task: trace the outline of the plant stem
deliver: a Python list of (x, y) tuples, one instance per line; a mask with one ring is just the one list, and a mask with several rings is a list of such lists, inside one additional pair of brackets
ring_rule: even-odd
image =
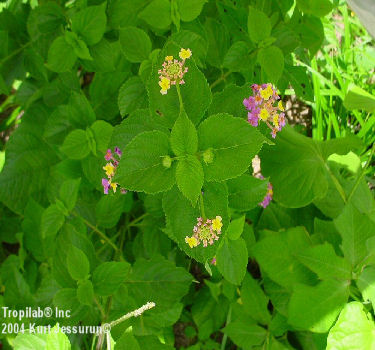
[(111, 328), (119, 324), (132, 317), (136, 317), (140, 316), (143, 312), (152, 308), (155, 307), (155, 303), (151, 302), (148, 302), (148, 303), (144, 305), (140, 308), (128, 313), (120, 318), (116, 320), (111, 322), (110, 325)]
[(347, 203), (347, 200), (344, 189), (342, 187), (335, 175), (333, 174), (331, 170), (327, 164), (325, 164), (327, 170), (330, 175), (331, 178), (336, 188), (344, 202), (345, 203)]
[(229, 71), (227, 72), (219, 77), (219, 78), (210, 85), (211, 90), (212, 89), (228, 77), (228, 76), (233, 72)]
[(204, 206), (203, 196), (201, 192), (200, 195), (200, 207), (201, 215), (204, 221), (206, 218), (206, 216)]
[(180, 107), (180, 116), (183, 111), (184, 111), (184, 107), (182, 98), (180, 88), (179, 82), (176, 83), (176, 88), (178, 96)]
[[(232, 307), (230, 304), (228, 311), (226, 323), (226, 327), (231, 321), (231, 317)], [(227, 338), (227, 334), (224, 334), (221, 345), (221, 350), (225, 350)]]
[(116, 251), (118, 251), (118, 249), (116, 245), (101, 231), (95, 226), (93, 225), (87, 220), (75, 212), (71, 213), (77, 217), (80, 217), (88, 227), (89, 227), (95, 232), (105, 241)]

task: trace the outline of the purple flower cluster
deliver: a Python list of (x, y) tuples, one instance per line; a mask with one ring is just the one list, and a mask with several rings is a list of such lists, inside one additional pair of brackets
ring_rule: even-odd
[(258, 204), (264, 208), (265, 208), (269, 205), (272, 200), (273, 196), (273, 187), (271, 183), (268, 183), (267, 191), (266, 195), (261, 203)]
[[(116, 192), (118, 184), (113, 182), (112, 181), (113, 178), (116, 172), (116, 170), (119, 164), (122, 154), (121, 150), (117, 147), (115, 147), (113, 154), (111, 150), (112, 149), (108, 149), (106, 154), (104, 157), (107, 162), (109, 162), (102, 168), (105, 170), (107, 178), (102, 178), (102, 184), (104, 192), (104, 194), (108, 194), (110, 188), (112, 188), (113, 192)], [(127, 192), (126, 190), (121, 188), (121, 193), (124, 194)]]
[(275, 138), (277, 133), (282, 130), (286, 123), (285, 118), (284, 107), (276, 90), (271, 83), (259, 85), (254, 83), (251, 87), (254, 94), (243, 100), (244, 105), (248, 111), (248, 122), (253, 126), (257, 128), (259, 121), (263, 121), (270, 128), (272, 137)]

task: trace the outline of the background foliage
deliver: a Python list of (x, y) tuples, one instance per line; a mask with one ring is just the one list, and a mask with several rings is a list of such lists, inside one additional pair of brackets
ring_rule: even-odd
[[(375, 224), (374, 181), (375, 99), (373, 95), (375, 52), (373, 41), (343, 1), (317, 0), (147, 0), (29, 1), (9, 0), (0, 3), (0, 101), (1, 171), (0, 175), (1, 225), (0, 305), (13, 309), (55, 307), (73, 311), (70, 319), (29, 319), (37, 324), (97, 325), (114, 320), (152, 300), (157, 306), (138, 318), (131, 318), (112, 329), (111, 336), (116, 349), (312, 349), (370, 349), (374, 348), (375, 258)], [(255, 129), (247, 123), (242, 100), (250, 95), (250, 84), (272, 82), (281, 91), (289, 124), (273, 141), (266, 127)], [(1, 335), (2, 349), (94, 349), (96, 337), (77, 335), (19, 335), (3, 330)], [(164, 96), (159, 93), (158, 72), (166, 55), (178, 56), (180, 48), (190, 48), (193, 53), (181, 90), (182, 108), (175, 87)], [(223, 233), (213, 246), (190, 248), (185, 242), (203, 208), (210, 219), (219, 214), (223, 220)], [(104, 195), (101, 184), (105, 152), (118, 146), (123, 152), (115, 180), (129, 192)], [(274, 200), (265, 210), (258, 205), (266, 195), (268, 180), (274, 185)], [(264, 180), (253, 177), (252, 158), (258, 153)], [(1, 318), (5, 324), (23, 322)]]

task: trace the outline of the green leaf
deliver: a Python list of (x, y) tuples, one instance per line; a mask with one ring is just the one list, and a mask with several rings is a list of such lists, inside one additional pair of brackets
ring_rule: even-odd
[(274, 233), (259, 241), (252, 247), (252, 252), (260, 266), (272, 280), (289, 290), (291, 290), (296, 282), (307, 283), (314, 282), (315, 279), (313, 274), (294, 257), (294, 253), (298, 252), (310, 246), (311, 242), (305, 228), (301, 227), (296, 227), (283, 232)]
[(296, 94), (300, 99), (310, 101), (314, 101), (314, 95), (309, 75), (308, 75), (306, 67), (298, 66), (291, 66), (285, 68), (284, 73), (291, 84)]
[(157, 303), (156, 304), (155, 310), (165, 307), (171, 307), (183, 297), (188, 291), (193, 278), (184, 268), (176, 267), (174, 263), (160, 256), (156, 256), (150, 260), (139, 259), (135, 263), (129, 276), (125, 282), (129, 291), (129, 295), (135, 299), (140, 306), (150, 301)]
[(234, 209), (241, 211), (246, 211), (250, 210), (254, 208), (261, 203), (267, 193), (267, 189), (268, 181), (259, 179), (247, 174), (244, 174), (239, 177), (227, 181), (229, 196), (229, 206)]
[(84, 280), (79, 283), (77, 291), (77, 297), (81, 304), (85, 305), (92, 306), (94, 298), (94, 291), (92, 282), (89, 280)]
[(196, 157), (191, 155), (187, 155), (187, 156), (179, 160), (178, 161), (176, 169), (176, 177), (177, 185), (179, 189), (184, 195), (187, 198), (195, 205), (199, 195), (200, 195), (203, 184), (204, 176), (202, 165)]
[(318, 275), (320, 279), (326, 279), (335, 278), (341, 280), (351, 280), (351, 266), (349, 262), (345, 259), (341, 257), (337, 256), (332, 245), (328, 243), (307, 248), (299, 253), (295, 253), (295, 255), (301, 263), (302, 263)]
[(124, 332), (123, 334), (116, 342), (115, 348), (119, 350), (141, 350), (140, 346), (137, 340), (133, 335), (134, 334), (130, 333)]
[(245, 241), (241, 237), (233, 242), (225, 239), (223, 243), (217, 251), (216, 255), (217, 267), (219, 271), (223, 276), (226, 280), (233, 284), (237, 285), (241, 284), (246, 272), (248, 260), (248, 254), (246, 245)]
[(240, 72), (249, 68), (250, 62), (250, 54), (251, 50), (249, 48), (248, 44), (243, 41), (237, 41), (230, 47), (224, 58), (223, 65), (224, 67), (229, 69), (232, 72)]
[(197, 132), (193, 124), (187, 116), (186, 113), (182, 112), (177, 119), (173, 127), (171, 132), (171, 136), (170, 140), (172, 149), (177, 156), (196, 153), (198, 149), (198, 139)]
[(47, 65), (49, 69), (55, 72), (66, 72), (70, 70), (73, 66), (77, 58), (77, 57), (72, 47), (68, 44), (64, 36), (59, 36), (54, 40), (49, 49), (48, 54)]
[(107, 149), (112, 137), (113, 129), (114, 129), (112, 125), (102, 120), (98, 120), (94, 122), (90, 128), (92, 131), (94, 136), (97, 149), (98, 150), (103, 153), (106, 153)]
[(77, 35), (73, 32), (67, 31), (65, 33), (65, 40), (66, 40), (68, 44), (72, 46), (76, 55), (80, 58), (88, 60), (93, 60), (93, 59), (90, 54), (89, 50), (86, 44), (83, 40), (79, 39)]
[(241, 216), (240, 218), (233, 220), (230, 223), (227, 230), (227, 237), (231, 240), (237, 240), (241, 235), (243, 231), (245, 222), (245, 216)]
[(19, 333), (16, 337), (13, 344), (14, 349), (23, 350), (32, 350), (36, 349), (45, 350), (46, 348), (46, 336), (43, 334), (30, 334), (26, 333)]
[(239, 118), (235, 118), (227, 114), (218, 114), (208, 118), (200, 124), (198, 129), (199, 149), (204, 152), (210, 150), (213, 154), (213, 158), (203, 164), (206, 181), (222, 181), (236, 177), (244, 173), (248, 168), (251, 163), (252, 158), (258, 153), (262, 145), (266, 140), (257, 130), (244, 120)]
[(369, 113), (372, 113), (375, 109), (375, 96), (374, 96), (361, 88), (353, 84), (349, 84), (348, 90), (345, 96), (344, 103), (345, 108), (349, 110), (364, 110)]
[(197, 17), (198, 17), (202, 10), (204, 5), (207, 1), (208, 0), (193, 0), (187, 1), (181, 0), (177, 0), (178, 8), (179, 13), (182, 21), (188, 22), (192, 21)]
[(120, 287), (125, 281), (130, 269), (130, 265), (126, 262), (116, 262), (106, 262), (101, 264), (94, 270), (92, 279), (94, 287), (95, 293), (101, 296), (107, 296), (115, 294)]
[(132, 191), (139, 191), (149, 193), (163, 192), (171, 188), (175, 182), (175, 165), (171, 164), (169, 138), (165, 133), (158, 131), (145, 132), (138, 135), (129, 143), (125, 149), (120, 163), (117, 169), (114, 181), (118, 182), (122, 187)]
[(85, 158), (90, 152), (90, 149), (85, 130), (77, 129), (69, 133), (65, 139), (63, 145), (61, 146), (61, 150), (68, 158), (73, 159), (77, 159), (77, 160)]
[(367, 266), (362, 272), (359, 277), (357, 281), (357, 285), (362, 294), (363, 300), (366, 301), (368, 300), (372, 302), (373, 308), (375, 308), (375, 267), (373, 266)]
[(235, 321), (228, 324), (223, 330), (223, 332), (228, 335), (233, 342), (241, 348), (248, 349), (253, 346), (258, 346), (262, 345), (265, 340), (267, 335), (267, 331), (263, 328), (255, 324), (250, 324), (242, 322), (240, 321)]
[(120, 39), (121, 48), (126, 58), (131, 62), (138, 63), (144, 60), (148, 59), (152, 46), (151, 41), (149, 37), (146, 32), (141, 29), (132, 26), (129, 26), (121, 28), (120, 33)]
[(347, 204), (340, 216), (334, 220), (335, 226), (342, 238), (342, 243), (341, 248), (345, 257), (351, 264), (354, 269), (357, 265), (363, 263), (367, 256), (366, 241), (369, 238), (375, 236), (375, 222), (370, 219), (369, 216), (358, 211), (358, 209), (351, 204)]
[(333, 153), (344, 154), (360, 146), (360, 140), (356, 138), (345, 138), (326, 141), (317, 141), (297, 133), (291, 128), (287, 126), (277, 136), (276, 141), (276, 145), (272, 147), (264, 147), (260, 155), (262, 162), (262, 172), (264, 176), (269, 176), (274, 189), (274, 199), (278, 202), (287, 207), (294, 208), (306, 206), (314, 200), (325, 196), (328, 189), (328, 182), (327, 177), (331, 176), (328, 171), (326, 161), (329, 155)]
[(318, 17), (322, 17), (328, 14), (333, 8), (331, 1), (327, 0), (297, 0), (297, 6), (299, 7), (302, 12), (313, 15)]
[(59, 192), (59, 196), (61, 200), (67, 209), (70, 211), (74, 208), (76, 203), (79, 189), (81, 181), (80, 177), (79, 179), (69, 179), (63, 182), (63, 183), (60, 188)]
[(251, 6), (249, 8), (248, 22), (247, 23), (249, 36), (252, 42), (257, 43), (269, 37), (271, 33), (272, 25), (271, 27), (271, 22), (267, 15), (263, 12), (258, 10)]
[(211, 219), (221, 215), (223, 223), (222, 233), (219, 240), (215, 241), (213, 245), (209, 245), (204, 248), (202, 243), (196, 247), (192, 248), (185, 242), (185, 238), (192, 235), (194, 226), (197, 224), (197, 218), (201, 216), (198, 206), (193, 207), (190, 201), (184, 197), (180, 191), (175, 187), (165, 194), (163, 198), (163, 207), (166, 217), (167, 226), (165, 231), (171, 239), (177, 243), (180, 249), (184, 251), (189, 256), (202, 263), (209, 259), (213, 258), (219, 245), (225, 234), (225, 228), (228, 223), (227, 190), (225, 184), (215, 183), (207, 183), (204, 187), (203, 199), (206, 217)]
[(89, 45), (93, 45), (99, 42), (102, 38), (105, 31), (106, 27), (107, 20), (105, 12), (106, 8), (106, 2), (105, 2), (98, 6), (89, 6), (82, 10), (74, 14), (72, 18), (72, 30), (80, 37)]
[(60, 229), (64, 223), (65, 219), (64, 214), (60, 210), (56, 204), (52, 204), (47, 208), (45, 209), (42, 215), (41, 224), (41, 234), (43, 239), (49, 238), (47, 239), (53, 238)]
[[(168, 41), (163, 49), (160, 53), (158, 59), (154, 65), (151, 77), (148, 82), (147, 88), (149, 97), (150, 109), (151, 114), (164, 122), (166, 126), (171, 128), (180, 114), (180, 106), (176, 88), (172, 85), (165, 96), (160, 93), (159, 78), (158, 70), (161, 69), (166, 56), (172, 56), (177, 57), (181, 47), (172, 41)], [(185, 84), (181, 85), (180, 88), (185, 111), (192, 122), (196, 124), (200, 121), (211, 102), (211, 91), (204, 75), (197, 67), (194, 61), (194, 51), (192, 57), (184, 62), (189, 71), (184, 75)]]
[(71, 349), (71, 345), (68, 338), (62, 331), (59, 326), (60, 325), (55, 325), (48, 334), (46, 338), (46, 350), (69, 350)]
[(271, 322), (271, 317), (268, 308), (269, 299), (264, 292), (255, 279), (254, 280), (248, 272), (243, 281), (241, 289), (241, 300), (243, 304), (244, 311), (246, 311), (253, 319), (261, 324), (266, 325)]
[(283, 73), (284, 67), (284, 55), (278, 47), (274, 46), (268, 46), (270, 47), (260, 49), (258, 53), (258, 60), (261, 66), (267, 75), (270, 81), (276, 84)]
[(98, 202), (95, 208), (95, 213), (97, 224), (101, 227), (107, 228), (111, 228), (115, 226), (118, 222), (123, 212), (123, 205), (125, 200), (124, 196), (120, 194), (121, 195), (113, 195), (115, 196), (110, 195), (102, 196)]
[(159, 29), (165, 29), (169, 27), (172, 21), (171, 18), (171, 5), (169, 0), (154, 0), (146, 6), (139, 14), (138, 17), (143, 20), (149, 25), (154, 28)]
[(69, 250), (67, 254), (67, 266), (69, 273), (74, 280), (82, 280), (87, 278), (90, 271), (90, 266), (87, 257), (83, 251), (72, 245)]
[(121, 115), (124, 116), (137, 110), (138, 109), (143, 108), (147, 106), (147, 98), (146, 89), (144, 84), (142, 80), (137, 76), (133, 76), (126, 81), (121, 87), (119, 92), (118, 101), (119, 110)]
[(352, 302), (347, 304), (341, 312), (337, 321), (328, 334), (327, 343), (327, 350), (338, 350), (373, 349), (375, 346), (375, 334), (374, 336), (375, 328), (371, 316), (367, 314), (361, 302)]
[(308, 330), (312, 332), (321, 333), (326, 333), (330, 328), (336, 319), (341, 310), (346, 303), (349, 295), (349, 281), (337, 281), (332, 279), (323, 281), (314, 286), (309, 286), (301, 284), (295, 285), (294, 291), (290, 300), (289, 309), (288, 323), (298, 329)]

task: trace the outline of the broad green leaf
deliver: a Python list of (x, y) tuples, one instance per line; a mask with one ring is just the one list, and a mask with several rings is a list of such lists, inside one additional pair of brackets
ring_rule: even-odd
[(224, 58), (226, 54), (230, 44), (230, 37), (227, 28), (223, 24), (212, 18), (207, 17), (205, 24), (205, 27), (207, 35), (208, 45), (207, 58), (207, 62), (214, 67), (221, 68), (223, 65)]
[(351, 83), (348, 88), (347, 94), (345, 95), (344, 104), (345, 108), (349, 110), (354, 110), (358, 109), (360, 110), (364, 110), (369, 113), (372, 113), (375, 109), (375, 96), (374, 96), (361, 88)]
[(311, 84), (310, 78), (305, 67), (299, 66), (290, 66), (285, 68), (284, 73), (289, 80), (297, 96), (301, 99), (309, 101), (314, 101), (314, 95), (313, 90)]
[(77, 290), (77, 297), (81, 304), (85, 305), (92, 306), (94, 297), (94, 291), (92, 282), (89, 280), (83, 280), (85, 281), (80, 281)]
[(367, 266), (362, 272), (359, 277), (357, 281), (358, 288), (359, 288), (362, 294), (364, 301), (368, 301), (367, 300), (371, 301), (374, 309), (375, 305), (375, 267), (373, 266)]
[(351, 204), (347, 204), (340, 216), (334, 220), (335, 226), (342, 238), (342, 243), (341, 248), (345, 257), (351, 264), (354, 269), (357, 265), (363, 263), (368, 254), (366, 248), (366, 240), (375, 235), (375, 222), (370, 219), (368, 215), (360, 213), (357, 208)]
[(234, 209), (241, 211), (246, 211), (250, 210), (254, 208), (261, 203), (265, 196), (267, 192), (268, 181), (259, 179), (247, 174), (244, 174), (239, 177), (227, 181), (229, 196), (229, 206)]
[(252, 252), (260, 266), (272, 280), (289, 290), (292, 290), (294, 284), (298, 282), (308, 284), (315, 281), (314, 275), (294, 257), (294, 253), (302, 250), (310, 246), (311, 242), (307, 233), (303, 227), (296, 227), (277, 233), (273, 233), (265, 238), (258, 241), (252, 248)]
[(219, 245), (225, 234), (225, 230), (228, 223), (227, 190), (225, 184), (215, 183), (207, 183), (203, 189), (203, 199), (206, 218), (214, 219), (217, 216), (221, 216), (223, 221), (222, 233), (218, 241), (215, 241), (213, 245), (209, 245), (204, 248), (202, 243), (196, 247), (192, 248), (184, 241), (187, 236), (192, 236), (194, 227), (197, 223), (197, 218), (201, 216), (199, 206), (193, 207), (190, 201), (182, 195), (182, 193), (175, 187), (165, 194), (163, 198), (163, 207), (166, 217), (167, 226), (165, 231), (171, 239), (177, 243), (180, 249), (184, 251), (187, 255), (202, 263), (209, 259), (213, 258)]
[(177, 119), (172, 129), (171, 134), (170, 143), (171, 141), (171, 147), (175, 155), (179, 156), (189, 154), (193, 154), (197, 152), (198, 146), (198, 139), (197, 132), (193, 124), (188, 117), (186, 113), (182, 112)]
[(122, 336), (116, 341), (115, 349), (118, 350), (141, 350), (140, 346), (137, 340), (132, 333), (130, 333), (124, 332)]
[(240, 72), (249, 68), (250, 62), (249, 64), (250, 58), (250, 51), (248, 44), (242, 41), (237, 41), (230, 47), (224, 58), (223, 66), (233, 72)]
[(132, 26), (129, 26), (121, 28), (120, 33), (120, 40), (121, 48), (125, 56), (130, 62), (134, 62), (136, 63), (141, 62), (146, 59), (148, 59), (149, 55), (151, 52), (152, 44), (150, 39), (146, 32), (141, 29)]
[(101, 296), (107, 296), (115, 294), (120, 287), (124, 282), (129, 272), (130, 266), (127, 262), (116, 262), (106, 262), (101, 264), (94, 270), (92, 279), (94, 287), (95, 293)]
[(231, 240), (225, 239), (223, 243), (217, 251), (216, 255), (217, 267), (219, 271), (224, 277), (228, 281), (233, 284), (237, 285), (241, 284), (246, 272), (248, 260), (248, 254), (246, 244), (242, 238), (238, 238), (237, 240)]
[(248, 29), (248, 33), (250, 38), (252, 42), (257, 43), (269, 37), (271, 33), (272, 25), (271, 27), (271, 22), (267, 15), (263, 12), (256, 9), (250, 6), (249, 8), (248, 23), (247, 21)]
[(55, 72), (66, 72), (70, 70), (73, 66), (77, 58), (77, 57), (72, 47), (67, 43), (66, 39), (62, 36), (56, 38), (49, 48), (48, 55), (47, 63), (47, 67), (51, 70)]
[(63, 203), (68, 210), (69, 211), (71, 211), (75, 206), (81, 181), (80, 177), (79, 179), (69, 179), (63, 182), (63, 183), (60, 188), (59, 192), (60, 198)]
[(203, 165), (206, 181), (222, 181), (236, 177), (244, 173), (250, 165), (252, 159), (258, 152), (263, 144), (266, 140), (257, 130), (244, 120), (233, 117), (227, 114), (218, 114), (208, 118), (200, 124), (198, 130), (199, 150), (203, 152), (209, 152), (213, 155), (207, 159)]
[(85, 42), (89, 45), (93, 45), (99, 42), (102, 38), (105, 31), (106, 27), (107, 20), (105, 12), (106, 8), (106, 1), (100, 5), (96, 6), (89, 6), (78, 12), (73, 15), (72, 20), (72, 29), (78, 36), (82, 37)]
[(366, 311), (361, 302), (352, 302), (347, 304), (341, 312), (337, 321), (328, 334), (327, 343), (327, 350), (354, 350), (375, 349), (375, 330), (374, 323), (371, 316)]
[[(180, 114), (180, 106), (176, 88), (172, 85), (165, 96), (160, 93), (159, 78), (158, 70), (161, 69), (166, 56), (171, 56), (178, 57), (181, 47), (172, 41), (168, 41), (162, 51), (160, 52), (159, 57), (153, 67), (152, 74), (148, 82), (147, 88), (149, 97), (150, 109), (151, 114), (164, 122), (166, 126), (171, 128)], [(184, 76), (185, 84), (180, 85), (180, 89), (185, 111), (192, 122), (196, 124), (200, 121), (211, 102), (211, 92), (204, 75), (197, 67), (194, 61), (194, 51), (191, 58), (185, 61), (185, 65), (189, 70)]]
[(46, 337), (46, 350), (69, 350), (71, 349), (71, 345), (69, 340), (67, 336), (63, 333), (58, 324), (51, 329), (51, 330)]
[(262, 172), (264, 176), (269, 176), (274, 189), (274, 199), (283, 205), (292, 208), (302, 207), (307, 205), (316, 199), (322, 198), (326, 195), (328, 188), (328, 182), (327, 177), (331, 176), (326, 163), (328, 156), (333, 153), (344, 154), (348, 153), (351, 149), (355, 149), (360, 146), (360, 140), (356, 138), (336, 139), (322, 142), (311, 139), (299, 134), (289, 127), (285, 127), (276, 137), (276, 145), (271, 147), (264, 147), (259, 155), (262, 160)]
[(113, 129), (114, 129), (112, 125), (102, 120), (97, 120), (92, 124), (90, 128), (93, 133), (96, 145), (97, 150), (105, 154), (107, 150), (111, 139), (112, 137)]
[(297, 5), (300, 9), (302, 11), (305, 13), (313, 15), (318, 17), (322, 17), (328, 14), (333, 8), (331, 1), (327, 0), (297, 0)]
[(82, 159), (86, 157), (90, 152), (89, 144), (86, 136), (86, 132), (80, 129), (77, 129), (68, 134), (64, 141), (63, 145), (61, 147), (61, 151), (71, 159)]
[(324, 279), (322, 280), (333, 278), (341, 280), (351, 280), (351, 266), (349, 262), (345, 259), (341, 257), (337, 256), (332, 245), (327, 243), (321, 245), (317, 245), (295, 253), (298, 260), (318, 275), (320, 279)]
[(182, 298), (188, 291), (193, 278), (184, 268), (176, 267), (174, 263), (160, 256), (156, 256), (150, 260), (138, 259), (133, 266), (130, 274), (127, 278), (125, 282), (128, 288), (129, 295), (135, 299), (140, 306), (151, 301), (156, 303), (155, 311), (159, 309), (172, 306)]
[(176, 169), (176, 179), (177, 185), (179, 189), (183, 194), (187, 198), (195, 205), (199, 195), (200, 195), (202, 188), (204, 179), (204, 175), (202, 165), (198, 159), (194, 156), (190, 155), (186, 155), (186, 156), (178, 161)]
[(123, 188), (133, 191), (137, 191), (151, 193), (163, 192), (171, 188), (175, 182), (175, 166), (172, 162), (170, 155), (171, 151), (168, 136), (164, 133), (160, 131), (151, 131), (142, 133), (136, 136), (126, 147), (120, 163), (117, 169), (114, 181), (118, 182)]
[(53, 304), (60, 309), (65, 310), (70, 310), (71, 312), (70, 317), (63, 319), (59, 319), (60, 323), (67, 325), (78, 324), (81, 320), (85, 318), (88, 310), (89, 309), (87, 305), (82, 305), (77, 298), (77, 288), (63, 288), (58, 291), (53, 297)]
[(93, 60), (93, 59), (90, 54), (89, 50), (86, 44), (83, 40), (79, 39), (77, 35), (73, 32), (67, 31), (65, 33), (65, 39), (70, 46), (72, 46), (73, 49), (75, 53), (79, 58), (89, 60)]
[(187, 1), (181, 0), (177, 0), (178, 8), (179, 13), (181, 17), (181, 20), (187, 22), (193, 21), (196, 17), (198, 17), (202, 10), (204, 5), (207, 1), (208, 0), (193, 0)]
[(45, 209), (42, 215), (41, 224), (41, 230), (42, 238), (44, 239), (49, 238), (47, 239), (53, 238), (62, 226), (65, 220), (64, 214), (60, 210), (56, 204), (52, 204), (47, 208)]
[(95, 214), (98, 225), (105, 228), (111, 228), (115, 226), (118, 222), (123, 212), (123, 206), (125, 199), (121, 193), (116, 195), (110, 195), (102, 196), (96, 205), (95, 210)]
[(284, 67), (284, 56), (282, 52), (278, 47), (274, 46), (268, 46), (270, 47), (260, 49), (258, 53), (258, 60), (262, 68), (265, 72), (270, 81), (276, 84), (283, 73)]
[(25, 54), (24, 63), (26, 69), (30, 74), (33, 77), (39, 80), (46, 81), (48, 81), (47, 70), (45, 65), (44, 64), (44, 60), (40, 54), (35, 50), (31, 48), (25, 50)]
[(147, 96), (145, 86), (141, 79), (136, 76), (130, 78), (121, 86), (118, 97), (118, 104), (121, 116), (124, 116), (137, 110), (138, 109), (147, 107)]
[(139, 13), (138, 17), (143, 20), (149, 25), (154, 28), (159, 29), (164, 29), (168, 28), (171, 23), (171, 5), (169, 0), (153, 0)]
[(268, 308), (269, 299), (264, 292), (255, 279), (254, 280), (248, 272), (243, 281), (241, 289), (241, 300), (243, 304), (244, 309), (253, 319), (261, 324), (266, 325), (270, 323), (271, 317)]
[(241, 235), (243, 231), (245, 222), (245, 216), (242, 216), (239, 218), (231, 221), (227, 229), (227, 237), (231, 240), (237, 240)]
[(255, 324), (250, 324), (239, 321), (235, 321), (228, 324), (223, 330), (224, 333), (228, 335), (231, 340), (237, 345), (244, 349), (248, 349), (253, 346), (262, 345), (265, 340), (267, 335), (267, 331), (263, 328)]
[(46, 335), (42, 334), (30, 334), (26, 332), (27, 333), (19, 333), (16, 337), (13, 343), (13, 345), (14, 349), (23, 350), (32, 350), (36, 349), (45, 350), (46, 348)]
[(77, 280), (81, 280), (86, 279), (90, 271), (90, 266), (87, 257), (83, 251), (72, 245), (69, 250), (67, 254), (67, 266), (69, 273), (73, 279)]
[(317, 286), (309, 286), (301, 284), (296, 284), (289, 305), (289, 310), (288, 323), (300, 330), (307, 330), (318, 333), (326, 333), (330, 328), (336, 319), (338, 315), (346, 303), (349, 295), (349, 281), (338, 281), (331, 279), (320, 282)]
[(299, 38), (300, 43), (309, 50), (310, 56), (314, 56), (321, 46), (323, 42), (324, 38), (324, 29), (322, 21), (318, 17), (311, 15), (304, 14), (306, 15), (299, 15), (295, 23), (292, 23), (293, 28), (296, 32)]

